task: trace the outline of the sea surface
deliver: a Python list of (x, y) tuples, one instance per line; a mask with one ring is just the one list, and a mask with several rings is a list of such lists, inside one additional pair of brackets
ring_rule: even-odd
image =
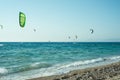
[(120, 42), (1, 42), (0, 45), (0, 80), (23, 80), (37, 77), (44, 76), (53, 75), (57, 75), (69, 72), (70, 71), (78, 69), (83, 69), (88, 67), (92, 67), (111, 63), (120, 61)]

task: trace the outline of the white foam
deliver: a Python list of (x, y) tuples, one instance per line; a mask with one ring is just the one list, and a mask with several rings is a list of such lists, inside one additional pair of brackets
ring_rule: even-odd
[(0, 74), (4, 74), (8, 73), (8, 70), (5, 68), (0, 68)]
[(49, 64), (45, 62), (36, 62), (34, 63), (33, 63), (29, 66), (32, 68), (43, 68), (50, 67), (50, 64)]
[(30, 65), (33, 67), (35, 67), (39, 65), (41, 63), (37, 62)]
[(113, 57), (109, 58), (112, 60), (120, 59), (120, 56), (115, 56)]
[(77, 67), (81, 65), (85, 65), (97, 62), (104, 60), (101, 58), (97, 58), (99, 59), (94, 59), (82, 61), (79, 61), (68, 64), (64, 65), (58, 68), (64, 68), (73, 67)]
[[(0, 80), (9, 80), (7, 79), (14, 80), (24, 80), (38, 77), (47, 76), (54, 75), (58, 75), (64, 73), (66, 73), (72, 70), (79, 69), (81, 69), (89, 67), (98, 66), (99, 62), (101, 65), (101, 63), (103, 64), (107, 64), (103, 62), (107, 62), (109, 63), (113, 61), (115, 61), (119, 59), (120, 61), (120, 56), (114, 56), (112, 57), (100, 58), (88, 60), (80, 61), (73, 62), (65, 64), (66, 63), (62, 64), (58, 64), (51, 67), (38, 69), (28, 71), (15, 74), (12, 74), (5, 77), (1, 77)], [(35, 66), (41, 65), (40, 64), (42, 63), (37, 62), (30, 65), (34, 67)], [(3, 68), (1, 69), (0, 70), (0, 71), (5, 72), (7, 71)], [(97, 65), (94, 65), (95, 64)]]

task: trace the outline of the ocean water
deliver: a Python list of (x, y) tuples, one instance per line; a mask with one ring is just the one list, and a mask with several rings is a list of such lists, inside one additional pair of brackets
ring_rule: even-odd
[(66, 73), (72, 70), (80, 69), (102, 65), (120, 61), (120, 43), (118, 42), (95, 42), (91, 43), (87, 42), (75, 42), (77, 43), (69, 42), (10, 42), (1, 42), (0, 45), (0, 80), (23, 80), (37, 77), (44, 76), (53, 75), (57, 75), (61, 74)]

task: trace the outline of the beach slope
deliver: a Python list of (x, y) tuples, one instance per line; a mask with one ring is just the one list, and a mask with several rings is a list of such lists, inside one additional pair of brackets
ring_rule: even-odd
[(43, 77), (31, 79), (28, 80), (120, 80), (120, 62), (117, 62), (115, 63), (110, 64), (97, 67), (95, 67), (79, 70), (75, 70), (65, 74), (59, 75), (55, 75), (51, 76)]

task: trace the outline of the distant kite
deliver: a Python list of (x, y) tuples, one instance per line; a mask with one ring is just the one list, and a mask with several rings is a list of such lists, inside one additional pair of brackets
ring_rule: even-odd
[(0, 25), (0, 28), (3, 29), (3, 25)]
[(19, 25), (23, 28), (25, 25), (26, 21), (26, 17), (24, 13), (20, 12), (19, 13)]
[(94, 30), (92, 29), (90, 29), (92, 35), (94, 32)]
[(34, 32), (36, 32), (36, 29), (34, 29)]
[(76, 34), (75, 36), (76, 40), (78, 37)]
[(69, 36), (68, 38), (70, 39), (72, 37)]

